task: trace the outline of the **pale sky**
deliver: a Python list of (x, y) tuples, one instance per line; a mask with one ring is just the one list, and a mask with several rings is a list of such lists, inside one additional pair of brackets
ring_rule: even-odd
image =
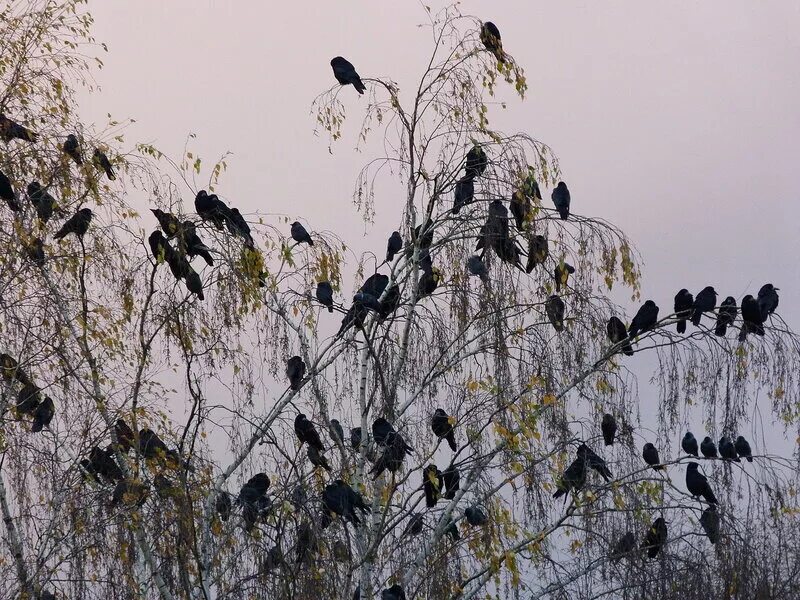
[[(508, 90), (509, 109), (494, 119), (504, 131), (523, 130), (554, 147), (572, 195), (573, 212), (604, 217), (625, 229), (644, 257), (643, 294), (671, 313), (673, 294), (683, 286), (694, 292), (713, 284), (721, 296), (753, 294), (767, 281), (781, 288), (780, 314), (800, 330), (800, 295), (798, 226), (800, 191), (800, 3), (795, 1), (607, 2), (466, 0), (461, 11), (498, 24), (505, 47), (527, 71), (529, 98), (522, 104)], [(350, 200), (356, 175), (369, 156), (352, 152), (366, 99), (347, 88), (342, 95), (351, 117), (342, 140), (329, 155), (326, 138), (313, 136), (312, 99), (335, 82), (328, 61), (338, 54), (350, 59), (363, 77), (388, 76), (400, 84), (401, 100), (423, 68), (430, 38), (415, 26), (426, 18), (421, 4), (410, 0), (351, 0), (335, 2), (271, 2), (207, 0), (105, 0), (93, 3), (96, 38), (109, 46), (105, 69), (96, 77), (103, 90), (84, 105), (85, 116), (102, 124), (108, 111), (116, 118), (134, 117), (138, 122), (128, 130), (128, 141), (150, 141), (177, 157), (189, 132), (197, 133), (195, 148), (207, 161), (230, 149), (229, 170), (218, 191), (241, 210), (305, 217), (308, 228), (333, 230), (357, 249), (383, 252), (387, 235), (397, 225), (404, 187), (383, 186), (375, 226), (366, 229)], [(185, 209), (191, 210), (193, 196), (185, 189)]]

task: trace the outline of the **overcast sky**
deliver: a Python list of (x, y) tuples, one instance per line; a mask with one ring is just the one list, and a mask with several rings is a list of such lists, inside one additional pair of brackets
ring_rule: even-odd
[[(645, 261), (643, 292), (670, 312), (674, 293), (683, 286), (694, 292), (713, 284), (721, 296), (754, 293), (767, 280), (782, 288), (780, 312), (796, 329), (800, 329), (800, 297), (798, 219), (800, 215), (800, 3), (795, 1), (605, 2), (466, 0), (461, 11), (498, 24), (505, 47), (526, 70), (530, 89), (527, 102), (512, 101), (501, 120), (504, 130), (523, 130), (550, 144), (558, 154), (576, 213), (602, 216), (621, 226), (636, 244)], [(304, 217), (312, 229), (331, 229), (358, 249), (381, 250), (401, 211), (379, 210), (375, 227), (366, 229), (350, 200), (356, 175), (368, 156), (352, 152), (360, 114), (367, 100), (348, 88), (342, 96), (352, 118), (331, 156), (325, 138), (314, 137), (310, 103), (334, 82), (328, 61), (337, 54), (349, 58), (363, 76), (389, 76), (407, 91), (422, 70), (429, 37), (415, 26), (425, 20), (422, 4), (409, 0), (351, 0), (335, 2), (269, 2), (209, 0), (105, 0), (92, 4), (96, 37), (110, 46), (98, 82), (104, 89), (85, 105), (86, 116), (102, 123), (106, 114), (137, 119), (128, 141), (149, 141), (176, 155), (188, 132), (197, 133), (196, 147), (208, 161), (227, 150), (234, 152), (220, 193), (243, 210)], [(404, 190), (399, 183), (395, 192), (399, 203)], [(191, 209), (192, 195), (186, 190), (186, 208)]]

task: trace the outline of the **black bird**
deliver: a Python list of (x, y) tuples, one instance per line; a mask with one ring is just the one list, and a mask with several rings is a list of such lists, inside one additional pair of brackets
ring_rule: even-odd
[[(617, 316), (611, 316), (607, 324), (607, 335), (612, 344), (618, 344), (628, 339), (628, 334), (624, 324)], [(629, 340), (622, 346), (621, 350), (625, 355), (632, 356), (634, 353)]]
[(502, 64), (505, 60), (505, 55), (502, 46), (501, 36), (499, 30), (495, 24), (489, 21), (488, 21), (484, 23), (483, 22), (480, 33), (480, 40), (486, 49), (493, 54), (498, 62)]
[(380, 301), (380, 306), (381, 308), (379, 313), (382, 320), (390, 316), (394, 312), (396, 311), (400, 304), (401, 296), (399, 286), (393, 284), (387, 288), (384, 297)]
[(722, 436), (718, 443), (719, 453), (722, 458), (728, 460), (732, 460), (736, 462), (740, 462), (735, 446), (727, 436)]
[(418, 285), (419, 300), (430, 295), (437, 289), (441, 280), (441, 272), (436, 267), (432, 267), (429, 271), (424, 271), (419, 280)]
[[(389, 446), (394, 443), (395, 438), (401, 437), (391, 424), (384, 417), (379, 417), (373, 422), (372, 429), (373, 438), (378, 445)], [(403, 451), (408, 454), (410, 454), (414, 451), (412, 447), (403, 442)]]
[(641, 546), (642, 549), (647, 549), (648, 556), (652, 559), (656, 557), (663, 546), (666, 542), (668, 534), (667, 530), (666, 521), (660, 517), (653, 522), (653, 523), (646, 533), (645, 538)]
[(748, 333), (753, 333), (760, 336), (765, 336), (765, 331), (763, 326), (764, 320), (759, 303), (753, 296), (748, 294), (742, 299), (741, 306), (742, 317), (743, 321), (739, 336), (739, 341), (745, 341)]
[(652, 466), (654, 470), (664, 470), (665, 466), (661, 464), (658, 452), (654, 445), (651, 443), (646, 443), (643, 448), (642, 456), (647, 464)]
[(615, 562), (621, 558), (630, 554), (636, 548), (636, 542), (635, 535), (630, 530), (618, 539), (610, 555), (611, 559)]
[(265, 473), (261, 472), (252, 477), (242, 486), (237, 499), (240, 504), (255, 504), (259, 499), (265, 495), (271, 483), (269, 478)]
[(568, 220), (570, 213), (570, 208), (571, 198), (570, 193), (565, 183), (561, 180), (551, 194), (551, 198), (562, 220)]
[(323, 454), (313, 446), (309, 445), (307, 448), (307, 455), (311, 463), (316, 467), (320, 467), (328, 471), (331, 471), (331, 468), (327, 460)]
[(114, 459), (113, 453), (109, 453), (95, 446), (91, 451), (89, 457), (90, 472), (94, 472), (100, 475), (108, 481), (112, 483), (123, 479), (123, 475), (121, 470)]
[(683, 451), (688, 454), (698, 457), (698, 443), (696, 439), (691, 432), (687, 432), (683, 438), (681, 444)]
[(306, 372), (306, 365), (300, 356), (293, 356), (287, 361), (286, 374), (290, 382), (290, 388), (295, 391), (300, 389), (304, 377)]
[(442, 479), (446, 488), (445, 499), (451, 499), (455, 498), (456, 493), (460, 488), (460, 473), (456, 467), (451, 464), (446, 470), (441, 473)]
[(363, 94), (366, 90), (366, 88), (357, 72), (352, 64), (341, 56), (337, 56), (330, 61), (331, 66), (335, 77), (338, 82), (341, 86), (352, 84), (359, 94)]
[(161, 474), (157, 474), (153, 480), (153, 485), (158, 495), (161, 499), (178, 498), (180, 495), (180, 489), (173, 480)]
[(64, 143), (62, 149), (68, 156), (74, 160), (77, 165), (82, 165), (82, 156), (81, 158), (79, 143), (77, 137), (73, 134), (69, 134)]
[(423, 471), (423, 489), (427, 507), (434, 507), (442, 495), (443, 483), (442, 474), (436, 465), (430, 464)]
[(180, 280), (186, 278), (193, 270), (185, 256), (179, 252), (175, 251), (168, 243), (163, 246), (160, 249), (164, 251), (167, 263), (169, 266), (172, 273), (176, 280)]
[(710, 504), (717, 504), (717, 500), (706, 477), (698, 470), (698, 463), (694, 462), (690, 462), (687, 467), (686, 478), (687, 489), (692, 496), (697, 497), (702, 496)]
[(472, 255), (467, 260), (466, 266), (470, 274), (471, 275), (479, 277), (485, 284), (489, 279), (488, 270), (485, 264), (479, 255)]
[(53, 401), (49, 397), (45, 396), (44, 400), (36, 407), (34, 414), (34, 419), (31, 430), (34, 433), (42, 431), (43, 427), (49, 426), (55, 414), (55, 407)]
[(435, 435), (440, 439), (445, 438), (450, 446), (451, 450), (455, 452), (457, 450), (457, 446), (454, 434), (453, 424), (450, 423), (450, 418), (444, 410), (437, 407), (431, 421), (431, 427)]
[(254, 245), (254, 241), (251, 235), (251, 230), (247, 222), (238, 209), (234, 207), (227, 212), (225, 223), (229, 231), (233, 235), (238, 236), (243, 238), (246, 246), (253, 247)]
[(716, 305), (717, 293), (712, 286), (707, 286), (700, 291), (695, 298), (694, 305), (694, 310), (691, 321), (693, 325), (698, 326), (700, 322), (703, 312), (708, 312), (713, 311)]
[(153, 459), (168, 455), (170, 452), (167, 446), (155, 432), (148, 427), (139, 431), (139, 452), (147, 459)]
[(325, 450), (318, 432), (312, 422), (308, 420), (305, 414), (299, 413), (295, 419), (294, 426), (295, 432), (301, 444), (306, 443), (310, 446), (312, 446), (320, 452)]
[(44, 265), (45, 260), (44, 245), (42, 239), (37, 237), (24, 245), (27, 256), (32, 260), (35, 265), (40, 266)]
[(28, 184), (27, 189), (28, 196), (36, 211), (38, 219), (46, 224), (52, 216), (56, 206), (56, 200), (42, 187), (39, 182), (35, 181)]
[(13, 139), (17, 139), (31, 143), (35, 143), (37, 140), (37, 134), (28, 129), (5, 116), (4, 114), (0, 113), (0, 138), (7, 143)]
[(521, 190), (517, 190), (512, 195), (510, 202), (510, 208), (511, 212), (514, 217), (516, 226), (519, 231), (524, 231), (527, 225), (533, 218), (533, 213), (531, 203), (529, 199)]
[(154, 230), (147, 239), (153, 256), (157, 264), (160, 264), (165, 261), (170, 251), (172, 250), (163, 234), (160, 230)]
[(25, 384), (18, 394), (16, 406), (16, 410), (22, 414), (33, 414), (41, 402), (40, 390), (35, 384), (28, 382), (30, 383)]
[(554, 278), (556, 291), (560, 291), (561, 287), (567, 285), (569, 276), (575, 272), (575, 268), (567, 263), (562, 261), (554, 268)]
[(403, 245), (403, 241), (399, 231), (393, 231), (389, 238), (387, 243), (386, 262), (392, 262), (396, 254), (401, 250)]
[(586, 477), (587, 465), (585, 459), (579, 455), (567, 468), (562, 475), (557, 485), (557, 490), (552, 497), (558, 498), (566, 494), (571, 490), (575, 493), (581, 489), (585, 483)]
[(333, 292), (331, 284), (327, 281), (318, 282), (315, 294), (317, 300), (322, 304), (327, 307), (329, 312), (333, 313)]
[(356, 427), (351, 429), (350, 436), (350, 440), (351, 446), (354, 450), (358, 450), (361, 446), (362, 442), (362, 432), (361, 427)]
[(458, 528), (455, 523), (452, 519), (445, 529), (444, 533), (450, 536), (453, 541), (456, 542), (460, 540), (460, 534)]
[(93, 154), (93, 163), (104, 171), (107, 176), (109, 180), (115, 180), (116, 178), (114, 171), (110, 162), (106, 154), (100, 150), (96, 148)]
[(168, 240), (178, 234), (181, 228), (181, 224), (176, 216), (168, 212), (163, 211), (159, 209), (150, 209), (158, 221), (161, 228)]
[(337, 419), (331, 419), (330, 424), (332, 431), (331, 436), (334, 442), (344, 443), (344, 434), (343, 429), (340, 423)]
[(202, 241), (197, 234), (196, 225), (191, 221), (187, 220), (183, 222), (180, 233), (182, 243), (186, 252), (191, 259), (197, 256), (201, 256), (208, 266), (213, 266), (214, 262), (209, 249)]
[(472, 202), (474, 198), (474, 177), (466, 175), (457, 181), (454, 190), (454, 202), (452, 210), (452, 214), (457, 214), (460, 212), (461, 208)]
[(602, 417), (601, 428), (605, 446), (609, 446), (613, 445), (618, 426), (615, 418), (611, 414), (607, 413)]
[(737, 315), (738, 311), (735, 298), (729, 295), (721, 304), (719, 308), (717, 318), (715, 330), (715, 335), (720, 336), (725, 336), (727, 331), (728, 326), (733, 325)]
[(676, 316), (680, 319), (677, 324), (677, 332), (683, 334), (686, 330), (686, 320), (691, 314), (691, 310), (694, 306), (694, 297), (688, 290), (684, 288), (677, 293), (674, 299), (674, 309)]
[(291, 224), (291, 236), (294, 241), (298, 243), (308, 243), (311, 247), (314, 244), (312, 239), (302, 224), (296, 221)]
[(382, 306), (377, 297), (365, 292), (358, 292), (354, 295), (353, 300), (354, 304), (358, 304), (367, 309), (379, 313), (382, 311)]
[(768, 316), (774, 313), (778, 306), (779, 302), (779, 298), (777, 292), (779, 289), (774, 287), (773, 284), (768, 283), (761, 287), (758, 293), (757, 300), (762, 317), (762, 321), (766, 321)]
[(218, 230), (222, 230), (230, 214), (230, 209), (214, 194), (209, 195), (205, 190), (200, 190), (195, 197), (195, 209), (197, 213), (203, 221), (210, 221)]
[(80, 238), (83, 238), (87, 231), (92, 220), (93, 214), (91, 210), (87, 208), (82, 208), (66, 221), (54, 236), (54, 239), (63, 239), (67, 234), (73, 233)]
[(357, 509), (363, 514), (369, 512), (369, 508), (360, 493), (356, 492), (352, 487), (340, 479), (336, 479), (333, 483), (326, 486), (322, 496), (323, 506), (330, 512), (338, 515), (356, 526), (360, 525), (361, 521), (358, 514)]
[(409, 520), (403, 532), (403, 536), (412, 535), (410, 536), (415, 536), (421, 533), (423, 529), (424, 525), (424, 518), (422, 514), (414, 513), (409, 514)]
[(554, 294), (549, 297), (545, 305), (545, 311), (548, 318), (557, 332), (562, 332), (564, 328), (565, 305), (563, 301), (559, 296)]
[(383, 445), (387, 445), (391, 442), (390, 438), (397, 433), (393, 426), (384, 417), (378, 417), (373, 423), (372, 428), (373, 438), (377, 444)]
[(716, 505), (712, 504), (704, 510), (700, 518), (700, 523), (705, 533), (712, 544), (716, 544), (720, 538), (720, 520)]
[(489, 205), (487, 219), (481, 230), (481, 235), (477, 249), (492, 248), (501, 260), (514, 263), (518, 261), (518, 256), (515, 256), (516, 251), (516, 247), (514, 243), (510, 238), (510, 232), (508, 214), (508, 210), (500, 199), (492, 201)]
[(659, 307), (651, 300), (647, 300), (635, 315), (630, 325), (628, 333), (631, 339), (635, 338), (636, 336), (653, 328), (657, 322), (658, 318)]
[(124, 453), (126, 453), (131, 449), (135, 448), (135, 435), (133, 431), (123, 419), (118, 419), (115, 424), (114, 431), (118, 445), (119, 450)]
[(734, 443), (734, 447), (737, 453), (740, 457), (744, 457), (749, 462), (753, 463), (752, 451), (750, 445), (746, 439), (742, 436), (738, 436)]
[(472, 526), (480, 526), (484, 525), (488, 522), (488, 518), (486, 514), (482, 511), (480, 507), (476, 506), (471, 506), (465, 509), (465, 516), (468, 523)]
[(488, 165), (488, 158), (482, 147), (478, 145), (474, 145), (467, 153), (466, 158), (465, 171), (466, 177), (471, 178), (482, 176)]
[(8, 177), (0, 170), (0, 198), (2, 198), (13, 212), (21, 212), (22, 207), (17, 198), (16, 192), (14, 190)]
[(583, 460), (587, 466), (600, 474), (607, 483), (613, 476), (604, 459), (597, 454), (589, 447), (584, 442), (577, 448), (577, 456)]
[(362, 301), (356, 300), (343, 318), (339, 331), (336, 335), (340, 335), (353, 326), (363, 327), (364, 321), (368, 313), (368, 308), (361, 302), (366, 300), (383, 316), (388, 316), (396, 307), (396, 302), (400, 300), (398, 295), (393, 300), (388, 293), (383, 303), (377, 304), (377, 299), (382, 296), (389, 283), (389, 277), (379, 273), (373, 273), (359, 289), (354, 298), (358, 297)]
[(198, 273), (190, 267), (185, 276), (185, 285), (189, 292), (195, 294), (200, 301), (204, 300), (203, 285), (202, 281)]
[(407, 445), (401, 434), (395, 433), (389, 437), (390, 442), (384, 448), (383, 452), (375, 463), (371, 473), (373, 476), (373, 480), (381, 476), (385, 469), (395, 474), (400, 468), (405, 455), (409, 453), (410, 446)]
[(381, 600), (406, 600), (406, 596), (402, 587), (397, 584), (395, 584), (390, 587), (386, 589), (381, 592)]
[(700, 445), (700, 449), (704, 457), (709, 458), (718, 458), (717, 446), (709, 436), (705, 436)]
[(118, 481), (112, 494), (112, 500), (110, 504), (112, 508), (122, 503), (128, 506), (134, 506), (141, 507), (147, 499), (148, 493), (147, 487), (139, 481), (122, 479)]
[(16, 359), (5, 353), (0, 353), (0, 374), (4, 380), (9, 381), (9, 382), (15, 379), (24, 385), (29, 385), (31, 382), (27, 375), (20, 367)]
[(548, 242), (546, 237), (542, 235), (532, 235), (529, 241), (527, 262), (526, 265), (526, 273), (530, 274), (537, 265), (543, 264), (549, 254)]

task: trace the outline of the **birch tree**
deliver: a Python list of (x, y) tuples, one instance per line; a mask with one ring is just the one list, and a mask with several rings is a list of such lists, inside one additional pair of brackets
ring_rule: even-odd
[[(356, 135), (369, 162), (354, 177), (354, 215), (393, 214), (402, 244), (381, 263), (386, 248), (357, 248), (349, 233), (321, 234), (304, 221), (312, 245), (289, 222), (242, 211), (225, 192), (226, 155), (209, 164), (190, 149), (175, 160), (146, 143), (129, 147), (116, 121), (99, 128), (79, 120), (75, 88), (90, 85), (100, 47), (93, 39), (84, 2), (14, 2), (2, 11), (0, 73), (0, 169), (10, 184), (0, 222), (0, 348), (2, 363), (0, 503), (3, 519), (1, 598), (62, 598), (381, 598), (384, 591), (403, 589), (407, 598), (794, 597), (797, 593), (797, 461), (770, 453), (767, 434), (746, 421), (756, 403), (787, 431), (797, 427), (798, 338), (775, 311), (754, 325), (742, 308), (719, 336), (720, 303), (678, 335), (672, 298), (658, 298), (659, 318), (636, 335), (610, 341), (606, 328), (612, 316), (627, 325), (648, 295), (640, 286), (639, 259), (632, 240), (601, 216), (585, 214), (583, 198), (553, 207), (550, 193), (569, 178), (550, 146), (529, 132), (499, 132), (491, 118), (511, 97), (533, 93), (511, 49), (481, 20), (460, 14), (456, 6), (423, 14), (431, 51), (422, 76), (412, 88), (361, 74), (367, 92), (358, 104), (353, 87), (334, 85), (313, 101), (316, 126), (336, 153), (341, 138)], [(753, 461), (695, 458), (681, 451), (680, 439), (688, 427), (700, 439), (748, 435)], [(718, 536), (707, 532), (711, 504), (686, 491), (686, 464), (698, 461), (717, 498)], [(651, 524), (664, 517), (667, 532), (652, 559)], [(613, 445), (604, 445), (601, 421), (607, 413), (618, 423)], [(641, 457), (645, 442), (659, 450), (658, 471)], [(330, 283), (331, 311), (316, 296), (319, 282)], [(378, 179), (395, 187), (391, 200), (373, 194)], [(631, 303), (619, 307), (610, 294), (622, 286)], [(89, 208), (92, 216), (84, 232), (77, 211)], [(380, 418), (394, 427), (388, 435), (373, 425)], [(330, 502), (344, 488), (352, 491), (340, 505)]]

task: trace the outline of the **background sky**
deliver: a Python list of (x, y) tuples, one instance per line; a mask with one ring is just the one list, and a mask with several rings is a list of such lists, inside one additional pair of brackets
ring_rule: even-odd
[[(781, 288), (780, 314), (800, 330), (800, 298), (798, 218), (800, 214), (800, 3), (794, 1), (608, 2), (466, 0), (461, 11), (498, 24), (505, 47), (527, 71), (529, 98), (521, 103), (503, 89), (510, 108), (491, 121), (506, 131), (525, 131), (551, 145), (559, 157), (575, 212), (601, 216), (619, 225), (633, 239), (644, 260), (643, 294), (670, 312), (675, 291), (684, 286), (694, 293), (713, 284), (721, 296), (753, 294), (768, 280)], [(193, 146), (208, 162), (229, 149), (233, 154), (219, 192), (243, 211), (303, 217), (312, 230), (331, 229), (357, 249), (384, 252), (386, 235), (397, 225), (404, 186), (382, 186), (383, 195), (396, 194), (398, 209), (391, 212), (392, 197), (379, 197), (376, 224), (366, 228), (351, 201), (356, 175), (369, 156), (352, 152), (366, 99), (348, 88), (340, 97), (349, 109), (344, 138), (329, 153), (326, 137), (315, 137), (311, 101), (334, 82), (329, 62), (334, 55), (347, 56), (363, 76), (387, 76), (399, 83), (403, 99), (421, 73), (430, 47), (427, 32), (415, 26), (427, 20), (422, 4), (409, 0), (349, 0), (345, 2), (270, 2), (207, 0), (106, 0), (92, 4), (96, 38), (110, 46), (97, 80), (103, 89), (84, 104), (85, 117), (102, 124), (108, 111), (116, 118), (134, 117), (138, 122), (127, 130), (128, 141), (149, 141), (177, 158), (189, 131), (198, 134)], [(185, 189), (185, 207), (191, 211), (193, 195)]]

